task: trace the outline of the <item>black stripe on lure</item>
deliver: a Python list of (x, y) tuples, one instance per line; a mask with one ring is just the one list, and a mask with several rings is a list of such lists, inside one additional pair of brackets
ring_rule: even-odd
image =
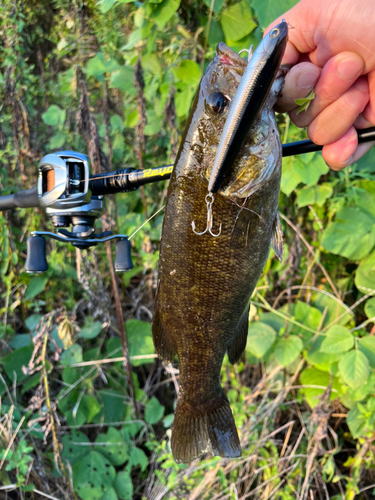
[(209, 193), (213, 194), (218, 191), (235, 159), (250, 129), (255, 122), (278, 72), (288, 39), (288, 24), (283, 20), (264, 37), (253, 54), (246, 68), (229, 109), (228, 115), (226, 119), (211, 173), (208, 188)]

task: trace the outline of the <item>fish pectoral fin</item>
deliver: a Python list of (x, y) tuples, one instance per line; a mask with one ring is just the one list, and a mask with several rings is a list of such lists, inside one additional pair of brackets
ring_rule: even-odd
[(283, 233), (280, 220), (279, 213), (277, 212), (273, 225), (273, 227), (271, 245), (276, 255), (280, 262), (282, 261), (283, 257), (284, 250)]
[(222, 390), (220, 395), (197, 406), (190, 404), (182, 398), (178, 401), (174, 421), (171, 442), (171, 446), (174, 459), (178, 463), (186, 463), (190, 462), (204, 453), (211, 453), (218, 456), (233, 458), (241, 455), (241, 451), (239, 439), (232, 412), (230, 408), (229, 402)]
[(237, 328), (237, 332), (235, 337), (230, 345), (227, 350), (228, 357), (231, 364), (237, 363), (245, 349), (247, 341), (248, 328), (249, 318), (249, 314), (250, 306), (244, 311), (246, 312), (242, 315)]
[(165, 329), (161, 320), (159, 309), (156, 307), (153, 318), (152, 327), (152, 331), (153, 339), (155, 350), (158, 356), (166, 362), (172, 362), (174, 358), (177, 353), (177, 347), (175, 342), (168, 333)]

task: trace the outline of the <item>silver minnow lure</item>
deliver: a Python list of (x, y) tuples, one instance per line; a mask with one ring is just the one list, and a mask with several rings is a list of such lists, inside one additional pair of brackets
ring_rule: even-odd
[(230, 107), (220, 140), (209, 181), (208, 189), (209, 193), (216, 193), (219, 189), (238, 153), (250, 129), (253, 125), (263, 105), (279, 69), (285, 50), (288, 38), (288, 24), (283, 21), (269, 32), (263, 39), (253, 54), (242, 77)]

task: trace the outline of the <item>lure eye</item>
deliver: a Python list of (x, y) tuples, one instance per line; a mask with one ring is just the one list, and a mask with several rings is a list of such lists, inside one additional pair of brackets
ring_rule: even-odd
[(276, 28), (272, 30), (270, 34), (270, 38), (276, 38), (279, 34), (280, 32), (278, 28)]
[(229, 101), (228, 100), (223, 94), (218, 92), (215, 92), (209, 96), (207, 100), (207, 104), (209, 108), (212, 112), (216, 114), (220, 114), (223, 113)]

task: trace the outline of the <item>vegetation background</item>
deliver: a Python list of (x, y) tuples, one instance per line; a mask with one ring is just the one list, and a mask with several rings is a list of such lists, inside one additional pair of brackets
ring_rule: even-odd
[[(239, 460), (208, 458), (177, 466), (171, 455), (169, 441), (178, 386), (178, 365), (166, 365), (155, 359), (150, 328), (157, 278), (158, 252), (163, 212), (148, 220), (164, 205), (167, 185), (162, 182), (106, 201), (105, 214), (97, 226), (132, 235), (134, 270), (114, 277), (110, 244), (79, 253), (71, 246), (48, 240), (49, 269), (44, 275), (34, 276), (24, 273), (26, 242), (30, 230), (51, 230), (50, 222), (41, 209), (25, 209), (0, 213), (0, 405), (0, 499), (80, 499), (84, 500), (177, 499), (374, 499), (375, 377), (375, 156), (372, 150), (355, 165), (337, 173), (328, 170), (319, 153), (284, 159), (280, 206), (286, 246), (286, 257), (280, 264), (272, 253), (254, 295), (246, 356), (236, 367), (224, 362), (222, 377), (241, 436), (243, 455)], [(71, 149), (90, 154), (93, 173), (124, 167), (149, 168), (168, 164), (174, 160), (192, 100), (204, 68), (213, 56), (217, 42), (224, 41), (236, 51), (258, 43), (267, 24), (297, 2), (293, 0), (148, 0), (142, 1), (116, 0), (6, 0), (0, 3), (0, 190), (3, 195), (36, 186), (38, 160), (46, 153), (61, 149)], [(281, 114), (278, 118), (283, 143), (305, 137)]]

